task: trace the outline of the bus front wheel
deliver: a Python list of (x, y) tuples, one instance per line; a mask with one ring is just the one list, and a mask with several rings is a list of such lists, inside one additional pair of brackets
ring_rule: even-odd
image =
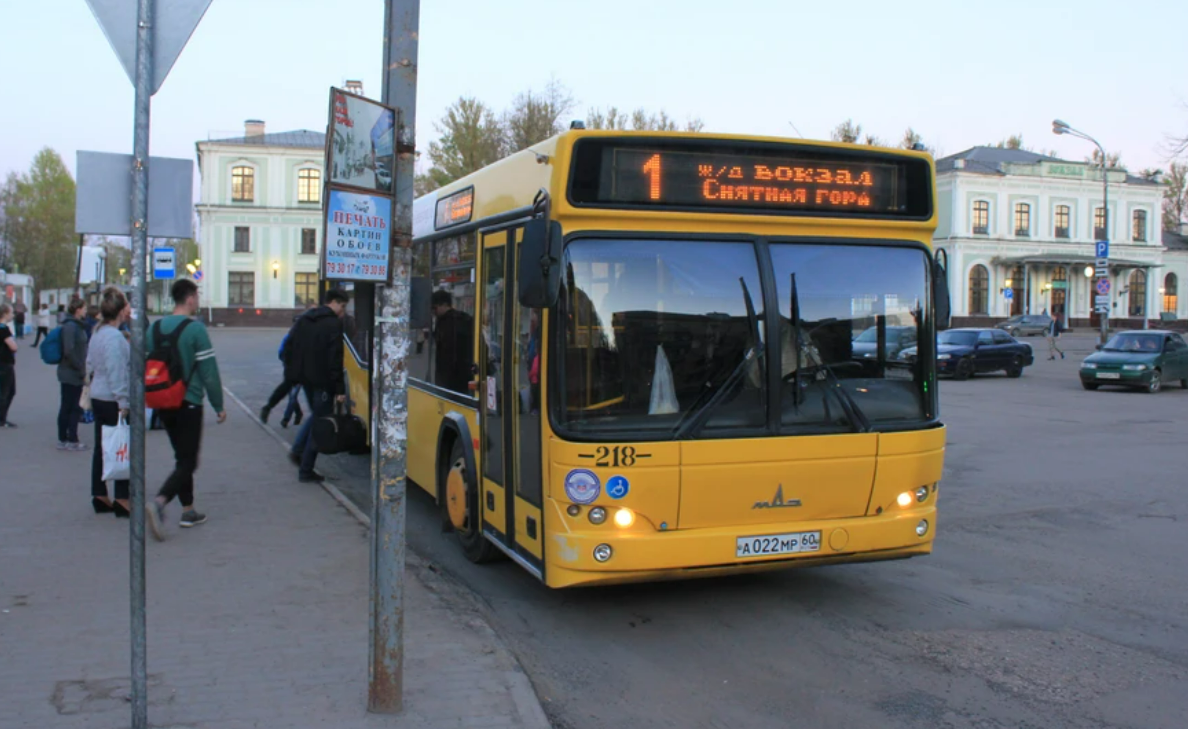
[(477, 473), (473, 479), (469, 478), (461, 440), (455, 440), (451, 448), (449, 459), (445, 466), (443, 497), (441, 504), (444, 520), (452, 526), (464, 554), (473, 563), (489, 562), (498, 555), (498, 551), (482, 534), (480, 502), (477, 484)]

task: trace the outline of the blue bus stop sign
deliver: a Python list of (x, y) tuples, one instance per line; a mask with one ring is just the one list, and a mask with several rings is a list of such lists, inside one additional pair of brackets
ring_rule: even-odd
[(1003, 295), (1006, 300), (1010, 302), (1013, 298), (1013, 289), (1009, 288), (1004, 290)]

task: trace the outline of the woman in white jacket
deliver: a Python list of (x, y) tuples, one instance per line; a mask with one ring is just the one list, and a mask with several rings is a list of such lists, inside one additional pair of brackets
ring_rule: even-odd
[(93, 508), (96, 513), (114, 513), (118, 517), (129, 517), (129, 480), (115, 481), (114, 500), (109, 497), (103, 477), (102, 426), (116, 426), (121, 416), (129, 413), (130, 345), (119, 328), (129, 317), (130, 308), (124, 294), (117, 288), (111, 287), (104, 291), (100, 308), (102, 321), (93, 334), (87, 353), (86, 369), (88, 374), (95, 428), (95, 447), (92, 462), (91, 487)]

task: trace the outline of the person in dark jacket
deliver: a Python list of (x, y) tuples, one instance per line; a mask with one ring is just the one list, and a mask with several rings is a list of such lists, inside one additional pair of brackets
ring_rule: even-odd
[(81, 414), (80, 399), (85, 378), (88, 337), (83, 321), (86, 305), (82, 299), (73, 298), (66, 310), (67, 316), (61, 324), (61, 336), (62, 357), (57, 367), (57, 377), (60, 383), (61, 400), (57, 424), (58, 428), (58, 450), (85, 451), (88, 447), (78, 441), (78, 425)]
[(454, 309), (451, 294), (444, 290), (433, 291), (431, 302), (435, 317), (434, 338), (435, 377), (434, 384), (455, 392), (468, 394), (468, 386), (472, 379), (473, 319), (469, 314)]
[(317, 449), (312, 437), (312, 426), (317, 418), (332, 415), (335, 402), (346, 402), (343, 362), (343, 319), (349, 299), (345, 293), (337, 290), (326, 292), (324, 305), (303, 314), (293, 328), (284, 355), (286, 380), (301, 383), (311, 412), (298, 434), (289, 455), (291, 461), (299, 467), (298, 481), (308, 483), (320, 482), (325, 479), (315, 471)]

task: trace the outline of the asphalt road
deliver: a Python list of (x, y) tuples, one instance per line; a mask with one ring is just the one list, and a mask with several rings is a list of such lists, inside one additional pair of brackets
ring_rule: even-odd
[[(580, 729), (635, 727), (770, 727), (1087, 728), (1181, 729), (1188, 725), (1188, 495), (1187, 392), (1173, 385), (1157, 395), (1113, 391), (1083, 392), (1076, 377), (1077, 364), (1094, 342), (1090, 336), (1063, 336), (1072, 353), (1066, 360), (1039, 361), (1018, 380), (992, 375), (939, 385), (949, 441), (935, 554), (902, 562), (820, 568), (746, 577), (571, 591), (549, 591), (511, 563), (473, 566), (437, 527), (433, 504), (418, 491), (409, 501), (408, 536), (411, 548), (476, 592), (488, 607), (491, 622), (518, 655), (557, 727)], [(281, 375), (275, 353), (282, 331), (219, 331), (214, 336), (226, 386), (257, 409)], [(367, 502), (367, 458), (326, 458), (321, 465), (356, 501)], [(1040, 355), (1044, 340), (1030, 339)]]

